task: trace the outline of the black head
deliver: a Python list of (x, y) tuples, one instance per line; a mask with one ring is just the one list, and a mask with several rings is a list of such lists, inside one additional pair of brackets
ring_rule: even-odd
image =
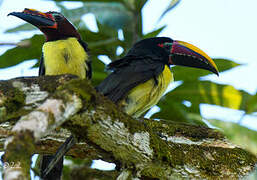
[(46, 37), (46, 40), (49, 41), (61, 39), (64, 39), (68, 37), (75, 37), (79, 39), (81, 38), (79, 34), (75, 28), (61, 13), (57, 12), (51, 11), (44, 13), (33, 9), (29, 9), (25, 8), (23, 12), (13, 12), (7, 15), (12, 15), (18, 17), (31, 24), (35, 26), (43, 32)]
[(152, 58), (162, 62), (168, 65), (177, 65), (186, 66), (204, 69), (208, 70), (218, 75), (218, 71), (217, 67), (212, 59), (205, 53), (194, 45), (182, 41), (174, 40), (170, 39), (172, 38), (162, 37), (156, 37), (154, 38), (150, 38), (142, 40), (136, 43), (131, 49), (128, 53), (127, 56), (147, 57), (148, 56)]
[(148, 56), (154, 59), (160, 60), (164, 62), (166, 64), (168, 64), (168, 58), (170, 53), (169, 47), (164, 47), (163, 44), (170, 43), (174, 42), (173, 41), (171, 38), (165, 37), (157, 37), (153, 38), (150, 38), (142, 40), (138, 42), (131, 48), (127, 54), (127, 56), (147, 57)]

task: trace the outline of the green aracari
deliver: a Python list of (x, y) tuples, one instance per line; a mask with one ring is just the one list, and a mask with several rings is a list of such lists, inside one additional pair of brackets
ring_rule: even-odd
[[(173, 80), (173, 75), (170, 68), (171, 65), (177, 65), (204, 69), (210, 71), (217, 75), (219, 74), (218, 69), (213, 60), (208, 55), (198, 48), (191, 44), (166, 37), (156, 37), (142, 40), (136, 43), (129, 51), (126, 56), (109, 64), (108, 69), (112, 71), (110, 75), (99, 84), (96, 88), (98, 92), (103, 94), (123, 109), (123, 111), (135, 118), (139, 117), (158, 102), (166, 90), (168, 86)], [(55, 161), (52, 162), (57, 162), (59, 158), (63, 156), (71, 147), (72, 143), (71, 144), (72, 139), (68, 139), (60, 148), (56, 154)], [(53, 164), (48, 170), (55, 165)]]
[[(69, 74), (76, 75), (80, 78), (85, 79), (83, 78), (91, 79), (92, 72), (91, 67), (91, 62), (88, 53), (87, 43), (82, 40), (80, 35), (76, 29), (62, 14), (57, 12), (51, 11), (45, 13), (38, 11), (34, 9), (30, 9), (26, 8), (21, 12), (13, 12), (9, 14), (17, 17), (33, 25), (39, 29), (45, 36), (45, 42), (42, 48), (42, 54), (40, 62), (39, 71), (39, 76), (50, 75), (54, 75)], [(61, 179), (62, 170), (63, 166), (63, 158), (60, 158), (55, 167), (47, 174), (46, 176), (44, 172), (49, 163), (54, 156), (52, 155), (44, 155), (41, 162), (41, 175), (43, 179), (50, 180), (56, 180)], [(71, 135), (72, 143), (75, 140)]]

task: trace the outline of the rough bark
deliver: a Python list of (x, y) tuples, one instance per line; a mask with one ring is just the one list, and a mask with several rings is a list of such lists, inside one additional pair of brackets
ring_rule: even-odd
[[(9, 167), (4, 169), (4, 179), (29, 179), (30, 157), (35, 153), (52, 153), (67, 136), (67, 132), (60, 131), (56, 134), (52, 133), (55, 128), (60, 126), (72, 132), (80, 141), (69, 154), (75, 157), (81, 157), (99, 158), (117, 163), (121, 167), (118, 179), (139, 178), (158, 178), (162, 179), (179, 178), (204, 178), (208, 179), (221, 178), (238, 178), (244, 176), (252, 170), (257, 160), (256, 156), (228, 142), (220, 133), (215, 130), (204, 127), (174, 123), (165, 120), (157, 121), (146, 119), (135, 120), (119, 110), (117, 106), (102, 96), (95, 92), (94, 88), (85, 80), (69, 80), (75, 76), (59, 76), (32, 78), (20, 78), (7, 81), (0, 81), (0, 99), (1, 145), (6, 137), (4, 145), (5, 154), (3, 159), (5, 163), (22, 165), (18, 167)], [(43, 138), (48, 134), (48, 138)]]

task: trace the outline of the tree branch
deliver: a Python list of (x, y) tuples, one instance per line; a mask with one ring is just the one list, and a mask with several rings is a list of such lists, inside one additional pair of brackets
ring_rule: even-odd
[[(133, 176), (138, 177), (145, 177), (167, 179), (176, 177), (181, 178), (236, 178), (244, 176), (254, 168), (257, 158), (248, 152), (236, 146), (231, 144), (219, 133), (215, 130), (204, 127), (174, 123), (165, 120), (157, 121), (146, 119), (135, 120), (119, 110), (119, 108), (107, 99), (96, 93), (94, 89), (86, 80), (73, 80), (66, 82), (74, 77), (66, 75), (67, 76), (57, 76), (34, 78), (23, 78), (0, 82), (0, 119), (2, 123), (7, 121), (12, 122), (17, 122), (9, 133), (6, 127), (0, 130), (5, 136), (11, 134), (12, 136), (8, 138), (5, 143), (5, 149), (4, 162), (20, 162), (23, 166), (19, 169), (7, 168), (4, 172), (4, 177), (16, 177), (8, 179), (17, 179), (19, 175), (25, 179), (29, 177), (30, 158), (33, 153), (40, 153), (50, 151), (43, 148), (49, 143), (43, 137), (51, 132), (57, 127), (61, 125), (72, 132), (83, 144), (77, 144), (70, 153), (76, 157), (84, 157), (83, 152), (77, 151), (81, 146), (88, 151), (93, 150), (92, 157), (114, 162), (120, 164), (121, 168), (126, 170), (119, 176), (123, 176), (125, 172), (132, 172)], [(55, 136), (50, 140), (53, 146), (58, 146), (65, 136), (63, 132), (58, 132), (59, 138), (53, 134), (48, 137)], [(14, 155), (19, 154), (19, 157)]]
[[(62, 145), (62, 143), (64, 143), (66, 138), (68, 138), (71, 134), (68, 130), (64, 129), (59, 129), (61, 130), (55, 130), (45, 137), (42, 138), (35, 143), (35, 148), (33, 154), (53, 154), (57, 151), (58, 147)], [(86, 142), (78, 142), (78, 143), (74, 145), (72, 149), (68, 152), (67, 151), (67, 155), (78, 158), (80, 158), (101, 159), (103, 157), (107, 160), (111, 162), (113, 159), (105, 153), (99, 149), (94, 148), (94, 147)], [(14, 126), (9, 123), (3, 123), (1, 124), (0, 125), (0, 151), (4, 151), (4, 144), (7, 137), (12, 134), (11, 130)]]

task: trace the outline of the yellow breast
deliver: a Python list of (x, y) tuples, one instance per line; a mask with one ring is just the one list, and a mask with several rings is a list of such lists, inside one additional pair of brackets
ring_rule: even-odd
[(43, 46), (43, 51), (45, 70), (45, 74), (48, 75), (72, 74), (78, 76), (81, 78), (85, 78), (86, 76), (86, 69), (88, 69), (85, 62), (88, 58), (88, 56), (84, 49), (81, 45), (76, 38), (67, 38), (69, 39), (46, 42)]
[(134, 117), (138, 117), (153, 106), (158, 103), (158, 102), (166, 90), (168, 86), (173, 80), (173, 76), (169, 68), (166, 64), (165, 67), (163, 71), (158, 77), (158, 85), (156, 85), (154, 79), (151, 79), (142, 84), (139, 85), (131, 90), (128, 95), (126, 99), (121, 102), (122, 106), (124, 107), (124, 111), (128, 114)]

